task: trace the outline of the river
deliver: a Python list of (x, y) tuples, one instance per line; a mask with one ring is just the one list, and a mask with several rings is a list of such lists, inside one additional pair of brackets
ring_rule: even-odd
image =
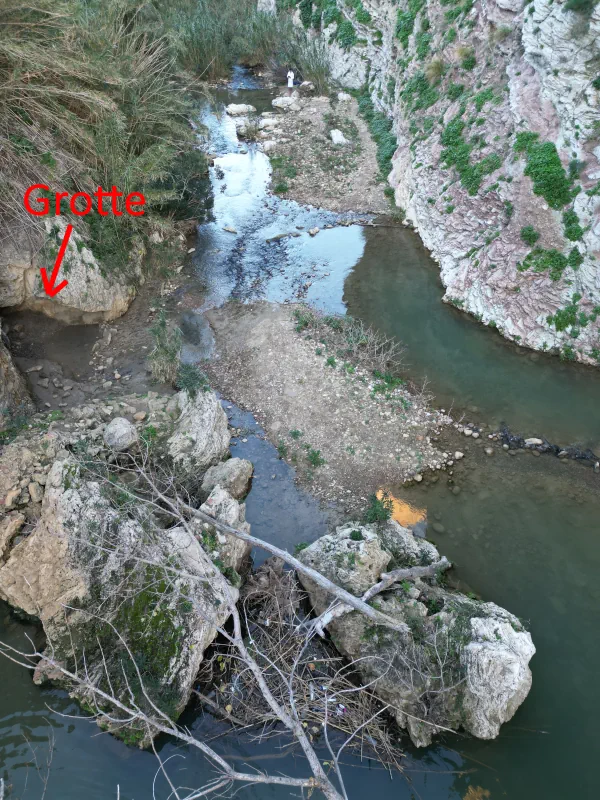
[[(600, 599), (597, 577), (600, 566), (600, 478), (587, 466), (523, 452), (489, 457), (472, 441), (455, 477), (461, 494), (452, 494), (445, 480), (413, 487), (391, 487), (396, 497), (426, 519), (440, 521), (445, 531), (431, 536), (441, 551), (455, 563), (458, 576), (481, 596), (505, 606), (528, 623), (538, 652), (532, 661), (533, 689), (525, 702), (495, 741), (485, 742), (462, 736), (446, 736), (424, 751), (408, 747), (404, 775), (391, 776), (370, 763), (347, 758), (352, 798), (360, 799), (375, 793), (384, 800), (484, 800), (490, 798), (562, 800), (596, 798), (594, 721), (600, 714), (600, 690), (596, 677), (600, 654), (596, 615)], [(269, 165), (265, 155), (237, 142), (231, 121), (208, 110), (203, 114), (217, 158), (212, 177), (215, 196), (214, 220), (200, 227), (196, 257), (197, 274), (206, 288), (206, 305), (218, 303), (230, 296), (285, 301), (301, 297), (334, 311), (346, 311), (401, 339), (407, 345), (407, 371), (416, 381), (426, 378), (439, 406), (462, 410), (493, 425), (503, 423), (526, 435), (543, 435), (561, 444), (581, 443), (600, 451), (599, 372), (520, 349), (443, 302), (438, 271), (414, 233), (401, 227), (337, 227), (270, 245), (265, 240), (280, 233), (335, 223), (335, 216), (268, 196)], [(127, 748), (86, 722), (63, 692), (35, 687), (23, 669), (3, 660), (0, 664), (0, 773), (14, 788), (11, 798), (41, 798), (44, 786), (32, 762), (34, 749), (43, 776), (50, 749), (53, 756), (44, 800), (115, 799), (119, 785), (122, 800), (150, 799), (157, 764), (152, 754)], [(327, 521), (315, 502), (295, 488), (291, 471), (268, 442), (249, 435), (233, 443), (234, 454), (255, 461), (257, 476), (247, 502), (247, 517), (258, 537), (283, 539), (286, 545), (323, 534)], [(176, 776), (190, 786), (206, 777), (205, 766), (198, 757), (165, 740), (160, 743), (162, 757), (176, 756)], [(218, 102), (251, 102), (261, 110), (268, 107), (271, 93), (250, 86), (239, 69), (229, 90), (218, 93)], [(252, 763), (270, 750), (230, 734), (217, 741), (229, 757)], [(194, 731), (213, 736), (227, 731), (225, 725), (191, 708), (185, 718)], [(25, 629), (0, 608), (0, 637), (22, 642)], [(261, 787), (242, 792), (253, 800), (289, 797), (287, 790)], [(271, 768), (299, 775), (303, 764), (290, 757), (272, 762)], [(234, 423), (250, 426), (253, 420), (225, 402)], [(191, 339), (186, 346), (190, 358), (201, 347)], [(157, 799), (169, 794), (159, 776)], [(224, 225), (236, 227), (238, 237), (223, 231)], [(66, 720), (55, 711), (76, 715)], [(268, 769), (269, 759), (256, 762)]]

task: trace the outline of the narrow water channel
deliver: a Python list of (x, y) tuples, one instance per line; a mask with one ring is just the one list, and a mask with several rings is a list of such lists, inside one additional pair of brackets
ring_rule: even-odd
[[(348, 758), (353, 798), (377, 796), (385, 800), (481, 800), (498, 798), (559, 800), (597, 797), (595, 773), (596, 740), (593, 723), (600, 713), (600, 689), (596, 675), (600, 656), (596, 614), (600, 598), (597, 577), (600, 566), (600, 477), (582, 465), (529, 454), (487, 456), (472, 441), (463, 448), (468, 455), (454, 475), (460, 494), (450, 492), (444, 475), (434, 484), (392, 488), (396, 497), (431, 522), (439, 522), (433, 541), (455, 563), (458, 576), (481, 596), (505, 606), (528, 622), (538, 651), (532, 662), (533, 689), (520, 710), (495, 741), (484, 742), (461, 736), (444, 737), (425, 750), (407, 749), (406, 776), (391, 776), (370, 763)], [(333, 311), (347, 312), (403, 340), (407, 347), (408, 372), (417, 380), (426, 376), (440, 406), (467, 409), (469, 414), (530, 435), (541, 434), (562, 444), (578, 442), (600, 449), (600, 373), (519, 350), (444, 303), (437, 269), (413, 232), (398, 227), (332, 227), (310, 239), (306, 228), (336, 223), (336, 215), (283, 202), (267, 193), (269, 166), (266, 156), (237, 141), (231, 121), (211, 111), (204, 114), (216, 159), (212, 177), (215, 199), (213, 220), (200, 228), (196, 256), (197, 277), (206, 287), (206, 304), (217, 304), (229, 297), (291, 301), (301, 297)], [(122, 800), (150, 799), (156, 763), (152, 755), (127, 748), (83, 720), (58, 718), (51, 709), (79, 713), (64, 693), (36, 688), (18, 666), (0, 661), (0, 774), (15, 787), (12, 798), (40, 798), (43, 787), (32, 763), (31, 748), (37, 748), (38, 761), (46, 763), (49, 731), (54, 735), (53, 760), (45, 800), (114, 799), (118, 783)], [(233, 454), (255, 461), (257, 477), (248, 500), (247, 517), (257, 534), (292, 547), (295, 541), (317, 538), (328, 522), (316, 504), (293, 486), (293, 474), (253, 426), (254, 420), (224, 401), (233, 422), (251, 431), (233, 443)], [(227, 102), (251, 102), (260, 109), (268, 106), (270, 94), (248, 85), (240, 71), (229, 91), (218, 94), (218, 108)], [(184, 756), (177, 767), (189, 786), (207, 775), (198, 757), (164, 740), (160, 754)], [(229, 755), (251, 763), (269, 750), (230, 734), (218, 741)], [(191, 709), (185, 720), (195, 730), (213, 736), (226, 730), (224, 725)], [(0, 609), (0, 638), (22, 641), (24, 629)], [(303, 767), (290, 757), (273, 762), (257, 761), (258, 765), (296, 775)], [(289, 797), (287, 790), (262, 787), (241, 793), (253, 800)], [(270, 244), (265, 240), (290, 231), (301, 235)], [(159, 777), (157, 798), (168, 795)]]

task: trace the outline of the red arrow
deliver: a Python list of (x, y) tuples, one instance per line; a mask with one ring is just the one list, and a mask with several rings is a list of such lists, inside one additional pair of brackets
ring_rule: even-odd
[(51, 298), (55, 296), (68, 285), (68, 281), (64, 280), (57, 286), (54, 285), (58, 275), (73, 228), (72, 224), (68, 224), (54, 266), (50, 279), (48, 279), (47, 271), (44, 267), (40, 268), (41, 276), (45, 292)]

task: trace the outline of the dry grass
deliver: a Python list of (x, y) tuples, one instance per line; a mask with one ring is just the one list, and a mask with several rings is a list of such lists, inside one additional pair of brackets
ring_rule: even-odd
[(178, 193), (172, 177), (178, 157), (193, 150), (194, 138), (188, 122), (191, 107), (180, 76), (171, 39), (142, 14), (143, 4), (91, 0), (84, 5), (71, 0), (4, 0), (0, 7), (0, 178), (4, 187), (0, 197), (0, 219), (21, 228), (39, 223), (23, 210), (24, 189), (35, 183), (45, 183), (54, 191), (73, 192), (117, 185), (122, 192), (142, 191), (147, 199), (146, 215), (137, 219), (134, 226), (127, 215), (113, 219), (114, 225), (94, 225), (94, 214), (86, 218), (92, 247), (109, 269), (119, 262), (119, 249), (125, 250), (134, 231), (152, 225), (151, 209), (160, 209)]
[(328, 314), (303, 306), (294, 311), (298, 331), (309, 329), (314, 330), (314, 339), (327, 345), (327, 349), (342, 358), (371, 371), (375, 370), (397, 376), (403, 363), (404, 347), (400, 342), (373, 329), (360, 320), (347, 316)]
[[(242, 590), (240, 614), (247, 629), (247, 645), (261, 666), (270, 690), (279, 704), (288, 709), (292, 697), (296, 712), (315, 743), (334, 732), (350, 739), (348, 748), (365, 757), (375, 758), (385, 765), (400, 769), (403, 755), (398, 743), (398, 735), (391, 723), (391, 715), (369, 686), (362, 686), (355, 667), (343, 659), (331, 645), (308, 634), (302, 635), (306, 620), (304, 610), (306, 595), (299, 586), (294, 572), (287, 571), (279, 559), (270, 559), (250, 577)], [(202, 682), (212, 694), (209, 705), (214, 710), (218, 709), (238, 727), (261, 728), (260, 739), (279, 734), (276, 718), (249, 672), (242, 667), (232, 647), (216, 647), (212, 657), (204, 663), (200, 677)]]

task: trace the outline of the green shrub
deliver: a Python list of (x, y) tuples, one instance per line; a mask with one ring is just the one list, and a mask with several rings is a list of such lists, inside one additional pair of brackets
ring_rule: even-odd
[(476, 58), (474, 53), (470, 53), (463, 58), (461, 62), (462, 68), (468, 71), (472, 71), (476, 65)]
[(377, 162), (383, 176), (387, 177), (391, 169), (392, 158), (397, 148), (397, 140), (392, 131), (392, 121), (384, 114), (376, 110), (367, 88), (365, 85), (358, 99), (359, 110), (367, 122), (371, 133), (377, 146)]
[(426, 109), (436, 103), (439, 98), (439, 94), (437, 90), (431, 86), (424, 72), (419, 72), (414, 75), (406, 82), (405, 87), (401, 93), (401, 97), (406, 103), (409, 108), (413, 110)]
[(578, 241), (582, 239), (584, 230), (580, 225), (578, 216), (574, 210), (568, 210), (563, 215), (563, 220), (565, 235), (570, 241)]
[(363, 519), (366, 524), (371, 524), (380, 522), (384, 522), (390, 519), (393, 511), (393, 501), (389, 493), (384, 492), (379, 499), (376, 494), (372, 494), (369, 498), (369, 504), (364, 513)]
[(567, 260), (568, 264), (572, 269), (576, 271), (580, 267), (584, 260), (583, 256), (580, 252), (576, 246), (570, 252)]
[(408, 11), (399, 10), (398, 13), (396, 25), (395, 34), (401, 43), (404, 49), (407, 49), (410, 36), (413, 31), (415, 18), (413, 14)]
[(534, 248), (517, 268), (521, 271), (525, 271), (532, 268), (534, 272), (544, 272), (549, 271), (550, 278), (554, 281), (558, 281), (569, 264), (567, 257), (559, 251), (555, 249), (547, 250), (540, 248)]
[(325, 459), (322, 457), (320, 449), (319, 451), (311, 447), (307, 451), (307, 458), (312, 467), (317, 467), (321, 466), (326, 463)]
[(494, 94), (492, 89), (488, 87), (475, 95), (474, 99), (474, 103), (476, 107), (478, 114), (482, 109), (486, 102), (491, 102), (494, 98)]
[(433, 38), (431, 34), (427, 32), (420, 32), (415, 36), (416, 46), (416, 54), (418, 59), (422, 61), (426, 58), (429, 53), (432, 39)]
[(529, 225), (521, 228), (520, 236), (523, 242), (527, 244), (531, 247), (533, 247), (540, 237), (539, 232), (535, 230), (533, 226)]
[(357, 40), (356, 32), (351, 21), (345, 20), (337, 26), (336, 39), (339, 45), (344, 49), (348, 49), (356, 44)]
[(557, 152), (556, 147), (552, 142), (538, 142), (538, 133), (521, 132), (517, 134), (514, 149), (520, 153), (526, 153), (527, 162), (524, 174), (531, 178), (533, 182), (533, 190), (535, 194), (543, 196), (550, 207), (554, 209), (559, 209), (571, 201), (573, 196), (568, 179)]
[(210, 387), (206, 375), (201, 371), (197, 365), (186, 363), (180, 363), (178, 367), (177, 376), (175, 383), (176, 388), (180, 390), (185, 391), (193, 398), (197, 395), (198, 391), (209, 391)]
[(298, 7), (300, 14), (300, 18), (305, 28), (309, 28), (311, 24), (312, 18), (312, 0), (301, 0)]
[(182, 334), (180, 328), (169, 328), (164, 311), (161, 311), (151, 331), (154, 338), (154, 347), (149, 357), (150, 364), (153, 377), (157, 382), (175, 384), (178, 377), (180, 366), (180, 357), (182, 342)]
[(447, 93), (449, 99), (454, 101), (460, 97), (464, 93), (465, 87), (463, 84), (458, 84), (450, 82), (448, 86)]
[(579, 314), (578, 304), (582, 297), (579, 293), (575, 293), (572, 298), (572, 302), (563, 309), (559, 309), (554, 315), (550, 315), (546, 319), (549, 324), (553, 325), (558, 332), (561, 332), (572, 326), (581, 325), (584, 327), (587, 325), (587, 319), (585, 315)]

